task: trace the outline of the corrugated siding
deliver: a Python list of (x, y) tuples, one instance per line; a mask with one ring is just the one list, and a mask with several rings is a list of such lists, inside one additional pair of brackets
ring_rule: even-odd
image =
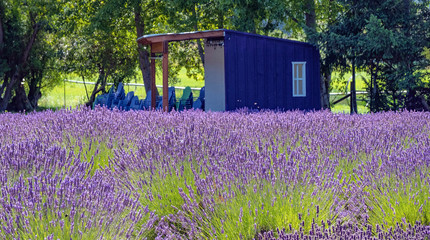
[[(226, 31), (225, 38), (226, 110), (233, 110), (245, 107), (255, 109), (280, 109), (284, 110), (299, 109), (307, 110), (320, 108), (319, 85), (319, 53), (315, 48), (308, 44), (298, 42), (276, 39), (238, 32)], [(292, 97), (292, 61), (293, 62), (306, 61), (306, 97)]]

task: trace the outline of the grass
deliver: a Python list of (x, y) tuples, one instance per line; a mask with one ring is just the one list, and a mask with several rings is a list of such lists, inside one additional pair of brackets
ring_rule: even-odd
[[(64, 82), (51, 89), (45, 91), (39, 101), (40, 108), (45, 109), (58, 109), (66, 107), (70, 107), (74, 108), (84, 103), (88, 100), (86, 95), (90, 96), (94, 85), (87, 84), (87, 93), (83, 84), (68, 82)], [(179, 81), (174, 86), (188, 86), (192, 88), (200, 88), (204, 86), (204, 82), (187, 77), (185, 68), (180, 71), (178, 77)], [(125, 86), (125, 92), (134, 91), (135, 95), (142, 99), (146, 98), (146, 93), (143, 86)], [(162, 85), (162, 76), (159, 72), (156, 77), (156, 85)], [(177, 89), (175, 93), (178, 100), (182, 95), (182, 89)], [(69, 80), (82, 81), (79, 77), (71, 75)], [(195, 98), (199, 96), (199, 90), (193, 90), (193, 95)], [(138, 81), (131, 81), (131, 83), (137, 83), (142, 84), (142, 80)], [(91, 79), (89, 81), (96, 81)]]
[(42, 97), (39, 101), (39, 106), (42, 108), (59, 109), (65, 107), (63, 106), (70, 107), (75, 107), (82, 104), (86, 101), (85, 89), (83, 85), (74, 83), (64, 82), (64, 83), (56, 86), (52, 89), (46, 91), (42, 93)]
[[(218, 203), (217, 217), (211, 220), (218, 226), (218, 232), (225, 233), (218, 237), (221, 239), (254, 239), (258, 233), (272, 230), (276, 232), (276, 226), (290, 226), (296, 230), (301, 228), (305, 231), (309, 231), (313, 222), (330, 221), (332, 217), (329, 210), (333, 196), (331, 192), (327, 191), (319, 191), (318, 196), (312, 193), (319, 187), (311, 185), (302, 185), (298, 184), (293, 187), (289, 187), (285, 190), (285, 185), (281, 183), (272, 184), (269, 182), (262, 182), (254, 184), (249, 184), (244, 195), (240, 189), (233, 190), (236, 194), (235, 197), (223, 203)], [(229, 213), (228, 217), (224, 215), (226, 211)]]
[[(370, 209), (370, 223), (374, 225), (383, 223), (386, 227), (395, 227), (397, 223), (402, 222), (414, 223), (418, 221), (425, 225), (430, 225), (430, 202), (428, 198), (428, 194), (430, 191), (429, 180), (421, 177), (417, 170), (416, 175), (410, 177), (405, 181), (399, 180), (398, 177), (393, 176), (382, 179), (382, 181), (374, 181), (379, 184), (369, 190), (370, 194), (368, 205)], [(423, 168), (421, 172), (428, 172), (429, 168)]]
[(116, 236), (116, 229), (109, 225), (112, 224), (106, 224), (99, 226), (94, 230), (81, 232), (77, 229), (85, 229), (88, 225), (93, 224), (98, 221), (99, 222), (104, 218), (103, 214), (97, 214), (97, 216), (91, 215), (91, 213), (83, 211), (72, 213), (70, 209), (64, 209), (57, 211), (54, 209), (43, 209), (42, 211), (33, 213), (27, 216), (25, 221), (28, 221), (31, 226), (35, 226), (33, 231), (28, 232), (20, 227), (18, 224), (16, 227), (17, 235), (21, 236), (24, 239), (32, 239), (35, 237), (39, 239), (47, 239), (51, 236), (61, 237), (61, 239), (98, 239), (103, 235), (104, 237), (113, 238)]
[[(87, 95), (85, 92), (85, 85), (77, 83), (65, 82), (45, 92), (39, 101), (39, 105), (41, 109), (58, 109), (66, 107), (70, 107), (74, 108), (79, 105), (84, 104), (87, 100)], [(187, 77), (185, 68), (179, 72), (178, 79), (180, 80), (174, 85), (183, 87), (188, 86), (192, 88), (200, 88), (204, 86), (204, 81), (200, 81)], [(341, 78), (340, 74), (335, 72), (332, 77), (333, 79), (333, 92), (344, 92), (346, 83), (351, 76), (351, 74), (346, 74)], [(332, 111), (338, 113), (350, 113), (349, 98), (333, 106), (332, 107)], [(143, 86), (125, 86), (125, 92), (134, 91), (135, 95), (142, 99), (146, 98), (146, 93)], [(357, 91), (365, 91), (365, 84), (362, 77), (368, 78), (367, 74), (359, 72), (357, 75)], [(366, 104), (362, 97), (363, 95), (359, 95), (357, 104), (359, 113), (367, 113), (368, 111)], [(162, 85), (162, 75), (160, 71), (156, 77), (156, 85)], [(182, 89), (176, 89), (176, 98), (179, 99), (182, 95)], [(343, 95), (330, 96), (332, 102), (344, 96)], [(192, 90), (194, 99), (200, 95), (199, 90)], [(87, 84), (88, 95), (90, 95), (93, 87), (93, 85)], [(77, 81), (81, 81), (80, 77), (74, 76), (70, 76)], [(131, 83), (143, 83), (140, 81), (131, 81)]]
[[(348, 98), (336, 104), (331, 106), (331, 111), (337, 113), (349, 113), (350, 111), (350, 98)], [(367, 103), (365, 99), (365, 95), (357, 95), (357, 107), (358, 113), (367, 113), (370, 111), (369, 110), (366, 106)], [(330, 102), (333, 102), (345, 96), (346, 95), (340, 94), (342, 95), (331, 95), (330, 98)]]
[[(192, 166), (187, 162), (183, 162), (181, 168), (182, 172), (163, 171), (155, 170), (152, 176), (149, 172), (141, 171), (136, 171), (130, 169), (128, 177), (133, 187), (137, 193), (141, 195), (140, 201), (143, 206), (147, 206), (148, 210), (155, 213), (162, 218), (177, 214), (181, 211), (184, 211), (182, 207), (190, 199), (194, 199), (195, 195), (198, 199), (199, 195), (194, 194), (197, 190), (195, 186), (194, 177), (192, 170)], [(149, 231), (144, 234), (143, 236), (153, 240), (157, 234), (153, 231)], [(143, 218), (142, 224), (148, 220), (147, 218)], [(191, 193), (194, 197), (189, 198)], [(194, 202), (188, 204), (199, 204)], [(176, 224), (173, 221), (172, 224)]]
[[(338, 72), (333, 72), (331, 85), (333, 89), (332, 93), (333, 92), (345, 92), (346, 88), (346, 86), (349, 80), (352, 80), (352, 73), (347, 73), (343, 76)], [(357, 72), (356, 75), (356, 90), (359, 91), (366, 91), (366, 85), (365, 80), (371, 79), (370, 78), (370, 76), (365, 72)], [(350, 84), (349, 86), (348, 84), (348, 90), (346, 91), (349, 91)]]
[[(227, 184), (222, 187), (218, 186), (214, 183), (215, 193), (214, 199), (215, 207), (211, 212), (202, 205), (202, 197), (199, 193), (195, 180), (197, 173), (200, 179), (211, 181), (204, 172), (199, 172), (198, 163), (184, 160), (176, 163), (169, 162), (177, 167), (158, 169), (151, 173), (134, 166), (128, 169), (127, 179), (130, 179), (132, 187), (141, 197), (140, 202), (143, 206), (147, 206), (149, 211), (154, 212), (171, 225), (178, 229), (184, 229), (184, 235), (189, 230), (184, 219), (190, 219), (200, 218), (196, 227), (202, 232), (201, 239), (253, 239), (260, 233), (268, 231), (276, 231), (276, 226), (289, 226), (294, 230), (302, 229), (307, 233), (314, 223), (329, 222), (336, 217), (331, 214), (333, 202), (333, 189), (323, 185), (308, 184), (303, 182), (295, 185), (286, 187), (284, 182), (280, 181), (254, 180), (243, 186), (232, 184)], [(143, 235), (153, 240), (157, 234), (153, 231), (148, 231)], [(142, 166), (151, 166), (160, 164), (142, 159)], [(183, 205), (196, 206), (193, 211), (188, 211)], [(179, 214), (185, 218), (180, 219), (170, 218)], [(286, 229), (289, 233), (294, 231)], [(145, 217), (142, 221), (148, 221)]]

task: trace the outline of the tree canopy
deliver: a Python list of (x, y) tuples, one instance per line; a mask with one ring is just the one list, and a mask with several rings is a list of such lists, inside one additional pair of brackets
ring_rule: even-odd
[(353, 66), (368, 72), (371, 77), (366, 83), (369, 94), (369, 107), (371, 111), (409, 109), (429, 111), (428, 104), (429, 98), (426, 77), (429, 73), (424, 70), (429, 64), (424, 53), (430, 42), (429, 26), (430, 14), (428, 1), (389, 0), (383, 1), (361, 0), (359, 1), (343, 1), (342, 3), (347, 11), (342, 13), (338, 21), (330, 26), (327, 31), (321, 34), (323, 43), (327, 45), (325, 49), (327, 61), (335, 67), (350, 70)]
[[(224, 28), (284, 38), (291, 38), (309, 42), (319, 47), (321, 54), (321, 98), (324, 108), (330, 108), (329, 93), (331, 89), (331, 74), (334, 70), (343, 72), (357, 70), (369, 72), (370, 79), (366, 79), (368, 95), (368, 106), (371, 111), (396, 110), (400, 109), (429, 110), (430, 98), (429, 68), (430, 52), (429, 1), (395, 0), (301, 0), (175, 0), (169, 1), (147, 0), (107, 0), (103, 1), (81, 0), (60, 1), (56, 0), (2, 0), (0, 4), (0, 111), (30, 111), (36, 109), (44, 88), (52, 87), (59, 83), (62, 77), (71, 74), (81, 77), (83, 81), (90, 79), (96, 81), (87, 97), (87, 104), (91, 105), (97, 94), (107, 91), (107, 82), (115, 83), (141, 77), (148, 92), (150, 88), (150, 50), (138, 44), (136, 39), (144, 34), (174, 32), (195, 31)], [(189, 76), (197, 79), (202, 77), (204, 62), (204, 50), (202, 41), (191, 41), (171, 44), (171, 67), (170, 78), (174, 79), (179, 70), (185, 68)]]

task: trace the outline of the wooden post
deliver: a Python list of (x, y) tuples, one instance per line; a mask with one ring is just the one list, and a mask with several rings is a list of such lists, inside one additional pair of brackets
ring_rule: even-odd
[(64, 91), (64, 109), (66, 109), (66, 84), (65, 86), (66, 82), (66, 79), (63, 79)]
[(358, 113), (357, 108), (356, 90), (355, 65), (355, 55), (354, 58), (352, 60), (352, 81), (350, 87), (350, 95), (351, 93), (350, 102), (350, 113), (352, 114), (356, 114)]
[(163, 44), (163, 87), (163, 95), (162, 100), (163, 106), (163, 110), (167, 112), (169, 110), (168, 107), (168, 41), (164, 41)]
[[(157, 92), (156, 85), (156, 68), (155, 59), (154, 57), (156, 56), (155, 53), (151, 53), (151, 66), (150, 64), (151, 82), (151, 110), (154, 110), (156, 106), (156, 90)], [(152, 49), (152, 46), (151, 47)]]

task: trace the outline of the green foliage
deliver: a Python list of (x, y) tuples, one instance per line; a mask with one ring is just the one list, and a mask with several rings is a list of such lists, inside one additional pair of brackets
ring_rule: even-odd
[[(186, 76), (197, 81), (204, 81), (204, 70), (202, 60), (199, 55), (198, 44), (201, 44), (196, 41), (185, 41), (181, 42), (174, 42), (169, 45), (169, 81), (173, 85), (178, 84), (180, 80), (178, 77), (179, 73), (182, 69), (186, 69)], [(161, 66), (161, 61), (160, 61), (158, 69), (162, 69)]]
[(38, 105), (38, 101), (41, 96), (41, 88), (50, 87), (58, 83), (58, 69), (56, 65), (58, 46), (56, 39), (57, 29), (57, 21), (62, 4), (54, 0), (46, 1), (24, 1), (26, 2), (8, 0), (0, 2), (0, 23), (1, 27), (0, 42), (0, 104), (1, 102), (0, 111), (5, 105), (7, 109), (18, 111), (23, 110), (34, 110)]
[[(140, 201), (142, 206), (146, 206), (148, 210), (157, 214), (161, 218), (170, 216), (176, 214), (180, 211), (185, 211), (182, 207), (186, 202), (179, 192), (182, 191), (189, 197), (190, 192), (196, 193), (197, 191), (195, 184), (193, 171), (191, 170), (192, 166), (190, 163), (184, 162), (177, 168), (182, 170), (173, 172), (171, 169), (167, 169), (151, 173), (146, 171), (133, 171), (131, 168), (127, 177), (130, 181), (131, 185), (130, 187), (136, 191), (141, 196)], [(155, 228), (144, 233), (144, 237), (155, 238)], [(169, 224), (176, 224), (180, 228), (180, 223), (171, 221)], [(142, 224), (146, 222), (149, 216), (142, 219)], [(198, 200), (199, 195), (196, 195)]]
[(232, 13), (231, 18), (231, 24), (233, 29), (241, 31), (256, 33), (268, 33), (278, 28), (284, 18), (284, 11), (285, 7), (284, 1), (277, 0), (273, 1), (263, 0), (264, 1), (258, 0), (223, 0), (222, 4), (224, 8), (231, 9)]
[[(256, 237), (260, 233), (284, 227), (290, 231), (287, 226), (291, 226), (294, 229), (302, 229), (307, 233), (311, 228), (312, 223), (320, 223), (334, 218), (330, 212), (330, 207), (333, 203), (333, 192), (321, 190), (318, 186), (308, 185), (306, 186), (298, 184), (294, 186), (285, 186), (280, 183), (272, 184), (269, 182), (251, 183), (242, 189), (234, 189), (230, 191), (234, 193), (232, 199), (224, 200), (221, 196), (215, 200), (219, 203), (214, 217), (211, 221), (220, 234), (219, 239), (251, 239)], [(312, 193), (315, 191), (322, 193), (317, 196)]]
[[(16, 230), (15, 234), (23, 239), (49, 239), (49, 237), (53, 237), (55, 239), (94, 239), (105, 238), (112, 239), (118, 236), (117, 224), (128, 215), (108, 217), (102, 207), (99, 206), (99, 209), (95, 210), (96, 215), (82, 209), (82, 208), (77, 211), (70, 209), (72, 208), (62, 209), (55, 209), (43, 207), (43, 204), (49, 200), (45, 199), (41, 202), (40, 211), (28, 212), (21, 221), (26, 221), (31, 227), (31, 229), (27, 229), (23, 228), (21, 223), (17, 221), (14, 224)], [(109, 222), (110, 218), (114, 221)], [(13, 238), (5, 238), (9, 240)]]
[(379, 184), (368, 188), (369, 194), (368, 202), (367, 202), (369, 209), (369, 222), (374, 225), (383, 223), (386, 227), (395, 227), (397, 223), (402, 222), (414, 223), (418, 221), (425, 225), (430, 225), (430, 202), (428, 198), (428, 194), (430, 190), (429, 179), (427, 178), (421, 178), (419, 172), (428, 172), (427, 168), (416, 170), (416, 174), (410, 177), (406, 181), (396, 176), (386, 177), (386, 178), (376, 181)]
[(65, 72), (70, 73), (76, 73), (84, 79), (87, 78), (93, 79), (97, 77), (107, 79), (111, 82), (128, 81), (136, 75), (137, 61), (137, 54), (135, 44), (136, 35), (133, 31), (129, 31), (134, 25), (129, 18), (112, 18), (113, 12), (112, 5), (91, 1), (68, 1), (69, 7), (65, 12), (63, 21), (65, 25), (71, 27), (66, 29), (64, 34), (68, 36), (63, 38), (63, 50), (65, 63), (64, 68)]
[[(430, 49), (426, 47), (423, 54), (430, 62)], [(430, 68), (430, 65), (429, 66)]]
[[(225, 28), (274, 36), (306, 40), (319, 46), (322, 58), (321, 65), (326, 87), (330, 91), (330, 73), (334, 70), (346, 73), (351, 70), (351, 64), (354, 59), (359, 71), (366, 71), (368, 75), (366, 90), (370, 93), (368, 106), (373, 111), (405, 108), (423, 110), (428, 105), (430, 88), (424, 79), (428, 78), (428, 73), (422, 70), (429, 67), (429, 16), (428, 1), (394, 0), (378, 2), (368, 0), (364, 1), (325, 0), (319, 1), (308, 0), (304, 1), (230, 0), (184, 0), (162, 1), (118, 0), (97, 1), (85, 0), (74, 0), (65, 2), (32, 0), (23, 2), (10, 0), (0, 2), (1, 17), (4, 37), (0, 44), (0, 101), (6, 91), (6, 85), (17, 70), (22, 71), (23, 85), (29, 102), (35, 106), (43, 93), (58, 84), (65, 75), (73, 74), (79, 76), (81, 80), (98, 81), (99, 85), (87, 90), (87, 100), (100, 92), (106, 91), (105, 82), (130, 81), (142, 76), (146, 85), (149, 78), (149, 49), (137, 48), (136, 40), (140, 35), (152, 33), (183, 32)], [(201, 81), (204, 75), (203, 41), (170, 43), (170, 68), (169, 77), (174, 85), (180, 82), (179, 72), (185, 67), (189, 78)], [(35, 26), (41, 26), (25, 66), (19, 63)], [(12, 89), (10, 99), (17, 95)], [(20, 86), (17, 80), (12, 88)]]
[(371, 1), (340, 1), (349, 11), (344, 12), (336, 23), (330, 26), (320, 39), (320, 45), (323, 46), (325, 61), (333, 67), (346, 71), (350, 70), (351, 62), (355, 61), (358, 68), (367, 71), (370, 76), (367, 89), (370, 93), (369, 100), (369, 107), (371, 111), (390, 110), (397, 110), (401, 108), (423, 110), (427, 106), (418, 104), (416, 98), (420, 98), (419, 94), (426, 92), (422, 83), (423, 77), (422, 71), (428, 64), (422, 53), (429, 44), (428, 25), (430, 14), (427, 2), (404, 1), (398, 0), (390, 0), (382, 3)]

